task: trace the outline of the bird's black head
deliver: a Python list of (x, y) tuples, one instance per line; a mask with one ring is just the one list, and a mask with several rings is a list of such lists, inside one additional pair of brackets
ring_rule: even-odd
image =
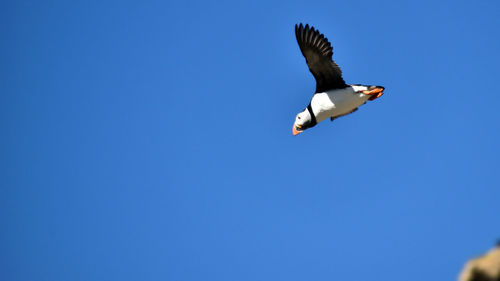
[(317, 124), (315, 116), (311, 113), (310, 106), (307, 106), (309, 107), (305, 109), (301, 112), (297, 114), (292, 130), (292, 132), (294, 136), (300, 133), (309, 128), (313, 127)]

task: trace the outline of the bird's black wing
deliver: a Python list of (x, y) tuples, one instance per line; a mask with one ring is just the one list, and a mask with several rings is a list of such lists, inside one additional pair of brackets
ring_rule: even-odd
[(306, 59), (307, 64), (316, 81), (316, 92), (322, 92), (333, 89), (345, 88), (347, 85), (343, 79), (341, 70), (337, 64), (332, 60), (333, 48), (327, 38), (317, 30), (307, 24), (303, 27), (302, 23), (299, 25), (295, 25), (296, 38), (302, 53)]

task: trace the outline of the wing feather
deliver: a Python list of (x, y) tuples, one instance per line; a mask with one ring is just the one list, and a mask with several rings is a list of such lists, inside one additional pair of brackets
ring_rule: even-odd
[(310, 28), (307, 23), (304, 27), (302, 23), (295, 26), (295, 32), (298, 44), (310, 70), (316, 80), (316, 92), (322, 92), (333, 89), (345, 88), (347, 86), (342, 77), (342, 73), (340, 67), (332, 60), (333, 48), (327, 38), (312, 26)]

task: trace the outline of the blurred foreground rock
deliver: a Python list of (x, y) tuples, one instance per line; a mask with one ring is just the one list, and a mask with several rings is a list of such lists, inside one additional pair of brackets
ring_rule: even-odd
[(459, 281), (500, 281), (500, 240), (496, 247), (491, 250), (481, 257), (469, 260), (464, 267), (459, 277)]

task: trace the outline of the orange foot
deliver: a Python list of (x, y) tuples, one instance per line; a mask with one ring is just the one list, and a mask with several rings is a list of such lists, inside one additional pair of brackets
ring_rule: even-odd
[(383, 92), (384, 88), (382, 87), (375, 87), (374, 89), (362, 91), (362, 93), (366, 95), (370, 95), (371, 96), (368, 100), (372, 101), (378, 98), (383, 95)]

